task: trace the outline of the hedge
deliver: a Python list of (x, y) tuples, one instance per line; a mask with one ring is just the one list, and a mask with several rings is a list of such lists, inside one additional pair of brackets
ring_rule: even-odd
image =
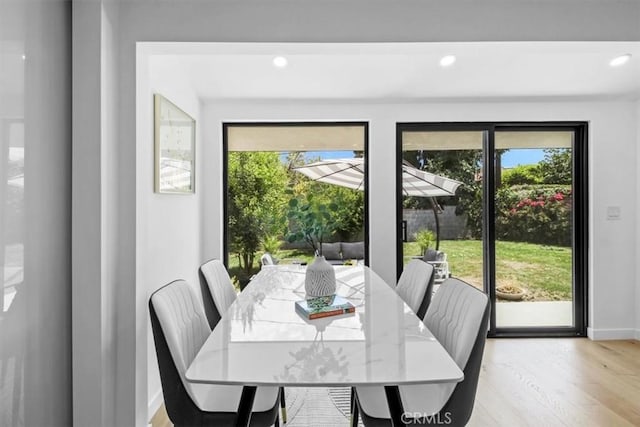
[(572, 194), (571, 187), (567, 185), (522, 185), (520, 186), (504, 187), (498, 190), (496, 197), (496, 237), (501, 240), (515, 241), (562, 246), (571, 246), (572, 240)]

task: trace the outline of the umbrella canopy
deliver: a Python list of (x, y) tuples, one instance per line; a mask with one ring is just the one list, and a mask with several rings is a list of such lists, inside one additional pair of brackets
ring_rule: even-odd
[[(364, 190), (364, 158), (359, 158), (323, 160), (294, 168), (298, 172), (302, 173), (313, 180), (341, 186), (357, 190)], [(410, 165), (405, 163), (402, 170), (403, 192), (405, 196), (428, 197), (453, 196), (458, 188), (462, 183), (458, 181), (417, 169)]]

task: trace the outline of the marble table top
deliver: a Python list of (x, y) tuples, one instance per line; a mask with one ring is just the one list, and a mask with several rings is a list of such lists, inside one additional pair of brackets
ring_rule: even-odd
[(263, 268), (238, 297), (212, 332), (186, 372), (187, 381), (198, 383), (231, 384), (245, 385), (314, 386), (401, 385), (462, 381), (463, 373), (428, 329), (387, 283), (368, 267), (336, 267), (337, 294), (349, 299), (356, 307), (355, 313), (310, 320), (305, 319), (296, 312), (294, 302), (305, 298), (304, 285), (305, 269), (300, 266), (273, 266)]

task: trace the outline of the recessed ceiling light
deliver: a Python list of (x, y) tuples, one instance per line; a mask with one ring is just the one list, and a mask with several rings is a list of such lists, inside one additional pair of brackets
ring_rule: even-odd
[(22, 56), (23, 61), (24, 60), (26, 60), (26, 56), (24, 53)]
[(615, 58), (610, 61), (609, 65), (613, 67), (617, 67), (625, 64), (631, 59), (632, 55), (630, 54), (625, 54)]
[(279, 68), (283, 68), (287, 66), (288, 62), (287, 58), (286, 58), (283, 56), (277, 56), (273, 58), (273, 65)]
[(440, 66), (445, 67), (446, 67), (450, 66), (454, 64), (456, 60), (456, 57), (453, 55), (449, 55), (442, 57), (440, 60)]

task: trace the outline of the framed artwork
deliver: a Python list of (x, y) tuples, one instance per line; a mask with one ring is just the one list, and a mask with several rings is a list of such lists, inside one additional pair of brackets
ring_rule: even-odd
[(176, 194), (195, 193), (195, 120), (186, 113), (160, 94), (154, 94), (154, 132), (155, 154), (155, 192)]

